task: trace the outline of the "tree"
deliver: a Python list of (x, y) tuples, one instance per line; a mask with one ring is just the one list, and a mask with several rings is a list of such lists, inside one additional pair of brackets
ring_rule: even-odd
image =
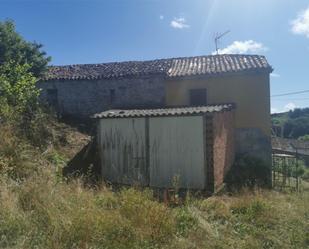
[(39, 105), (39, 97), (40, 91), (36, 86), (37, 80), (29, 70), (31, 66), (27, 64), (20, 65), (14, 62), (7, 62), (7, 63), (0, 65), (0, 129), (3, 129), (2, 125), (10, 128), (17, 134), (27, 139), (32, 144), (38, 147), (45, 147), (48, 143), (51, 134), (46, 125), (49, 121), (49, 117), (47, 113), (45, 113), (43, 107)]
[(309, 134), (305, 134), (307, 135), (304, 135), (298, 138), (298, 140), (303, 141), (308, 141), (309, 143)]
[(0, 65), (14, 62), (17, 64), (22, 65), (26, 64), (29, 66), (29, 70), (35, 77), (39, 77), (43, 74), (46, 69), (48, 63), (51, 59), (51, 57), (47, 56), (45, 52), (41, 50), (42, 46), (41, 44), (34, 42), (29, 42), (25, 40), (20, 34), (16, 32), (14, 21), (8, 20), (0, 23)]
[(34, 112), (38, 105), (38, 98), (40, 91), (36, 87), (36, 79), (29, 70), (31, 66), (27, 64), (21, 65), (17, 64), (14, 62), (7, 62), (7, 63), (0, 65), (0, 97), (2, 101), (6, 103), (13, 108), (14, 108), (14, 112), (17, 112), (21, 114), (31, 113)]

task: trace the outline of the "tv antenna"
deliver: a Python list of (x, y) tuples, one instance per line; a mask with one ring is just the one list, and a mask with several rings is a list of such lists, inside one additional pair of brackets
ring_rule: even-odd
[(219, 39), (220, 39), (224, 36), (230, 32), (230, 30), (227, 30), (226, 32), (219, 34), (221, 33), (218, 33), (216, 34), (214, 39), (216, 48), (216, 52), (218, 56), (219, 53), (218, 44), (219, 43)]

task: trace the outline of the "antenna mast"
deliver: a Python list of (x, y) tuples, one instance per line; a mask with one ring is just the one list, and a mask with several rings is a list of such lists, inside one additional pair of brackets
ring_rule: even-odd
[(217, 55), (219, 54), (218, 47), (219, 39), (220, 39), (224, 36), (230, 32), (230, 30), (227, 30), (226, 32), (219, 34), (221, 33), (217, 33), (214, 40), (215, 40), (215, 43)]

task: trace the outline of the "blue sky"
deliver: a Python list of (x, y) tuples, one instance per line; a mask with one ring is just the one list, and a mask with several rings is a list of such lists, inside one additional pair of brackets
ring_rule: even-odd
[[(133, 60), (145, 60), (149, 59), (210, 54), (215, 51), (214, 38), (215, 33), (231, 30), (220, 42), (220, 53), (252, 53), (265, 55), (275, 70), (271, 77), (271, 95), (309, 90), (309, 0), (303, 0), (0, 0), (0, 20), (11, 19), (15, 21), (18, 31), (28, 40), (35, 40), (43, 44), (46, 52), (53, 57), (52, 64), (56, 65)], [(297, 107), (309, 107), (309, 92), (305, 93), (272, 98), (272, 112), (278, 112)]]

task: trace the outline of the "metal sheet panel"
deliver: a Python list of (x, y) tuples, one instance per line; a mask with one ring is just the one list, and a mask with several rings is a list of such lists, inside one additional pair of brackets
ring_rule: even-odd
[(173, 186), (173, 178), (177, 176), (179, 177), (179, 187), (190, 189), (204, 189), (206, 184), (205, 169), (205, 163), (203, 131), (203, 116), (188, 116), (186, 117), (155, 117), (149, 119), (149, 131), (150, 153), (150, 186), (155, 187), (164, 187), (168, 188)]
[(101, 119), (99, 125), (99, 147), (101, 159), (102, 175), (104, 179), (114, 183), (127, 184), (133, 184), (148, 185), (149, 183), (148, 171), (146, 167), (146, 158), (145, 145), (146, 141), (145, 130), (145, 118), (123, 118), (121, 119)]

